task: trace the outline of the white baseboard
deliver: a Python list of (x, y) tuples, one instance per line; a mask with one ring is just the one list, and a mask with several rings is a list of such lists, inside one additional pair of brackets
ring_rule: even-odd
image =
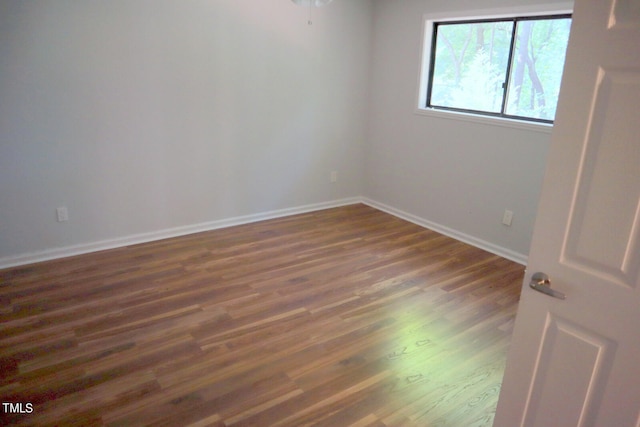
[(361, 203), (361, 198), (355, 197), (326, 202), (265, 212), (256, 214), (235, 217), (192, 225), (172, 228), (90, 243), (50, 249), (8, 257), (0, 258), (0, 269), (67, 257), (116, 248), (181, 236), (233, 226), (315, 211), (354, 204)]
[(366, 198), (362, 198), (361, 202), (372, 207), (413, 223), (460, 241), (471, 245), (523, 265), (527, 265), (528, 256), (497, 245), (439, 224), (416, 216), (376, 201)]
[(238, 225), (337, 207), (359, 203), (363, 203), (374, 208), (463, 242), (495, 254), (523, 265), (527, 264), (527, 255), (516, 252), (450, 228), (416, 216), (367, 198), (358, 197), (344, 199), (277, 210), (185, 226), (161, 230), (91, 243), (77, 245), (51, 249), (8, 257), (0, 258), (0, 269), (67, 257), (154, 241), (181, 236)]

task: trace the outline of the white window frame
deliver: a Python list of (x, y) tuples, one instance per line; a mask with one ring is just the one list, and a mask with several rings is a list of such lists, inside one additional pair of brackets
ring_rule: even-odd
[(545, 123), (462, 112), (434, 109), (426, 106), (433, 31), (433, 23), (441, 21), (461, 21), (528, 16), (546, 16), (556, 14), (573, 14), (573, 3), (559, 3), (497, 9), (490, 9), (427, 14), (423, 15), (423, 24), (420, 67), (418, 82), (418, 87), (415, 108), (415, 113), (419, 115), (454, 120), (461, 120), (497, 126), (531, 130), (546, 133), (550, 133), (553, 127), (553, 123)]

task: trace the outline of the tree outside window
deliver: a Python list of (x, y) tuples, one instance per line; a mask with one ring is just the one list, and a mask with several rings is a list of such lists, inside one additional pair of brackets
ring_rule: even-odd
[(434, 29), (427, 102), (427, 107), (477, 113), (551, 123), (554, 119), (571, 23), (570, 15), (543, 17), (529, 17), (476, 21), (440, 22), (434, 23)]

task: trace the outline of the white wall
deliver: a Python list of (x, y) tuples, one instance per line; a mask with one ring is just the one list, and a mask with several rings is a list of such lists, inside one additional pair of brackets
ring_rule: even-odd
[[(524, 261), (528, 252), (550, 138), (549, 133), (432, 117), (416, 114), (418, 82), (423, 25), (423, 15), (470, 10), (531, 6), (535, 3), (529, 0), (491, 0), (475, 1), (453, 0), (406, 0), (400, 1), (374, 0), (374, 37), (372, 49), (371, 104), (366, 162), (365, 195), (377, 203), (407, 217), (446, 231), (485, 247), (499, 251), (513, 259)], [(513, 225), (508, 228), (500, 223), (505, 208), (514, 211)]]
[[(287, 0), (140, 0), (56, 1), (0, 2), (0, 266), (135, 241), (232, 223), (236, 220), (355, 200), (362, 196), (371, 204), (522, 261), (526, 260), (549, 143), (549, 133), (425, 116), (415, 113), (424, 14), (528, 6), (533, 0), (337, 0), (327, 7), (313, 10), (313, 25), (307, 25), (308, 10)], [(68, 206), (70, 222), (56, 223), (55, 207)], [(499, 223), (504, 209), (515, 211), (512, 228)], [(339, 170), (339, 183), (329, 183), (329, 171)]]
[[(307, 25), (308, 10), (287, 0), (113, 0), (83, 1), (61, 0), (0, 1), (0, 260), (15, 260), (41, 250), (55, 255), (57, 250), (72, 247), (88, 249), (92, 244), (236, 217), (324, 203), (362, 195), (364, 148), (372, 4), (367, 0), (338, 1), (312, 13), (313, 25)], [(69, 208), (70, 222), (56, 223), (54, 209), (63, 205)], [(328, 180), (330, 170), (339, 170), (339, 182), (333, 185)]]

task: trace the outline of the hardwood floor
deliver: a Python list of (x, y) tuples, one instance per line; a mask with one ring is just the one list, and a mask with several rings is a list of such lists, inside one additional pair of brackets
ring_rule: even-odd
[(0, 395), (3, 402), (31, 404), (32, 413), (2, 413), (3, 423), (19, 425), (293, 426), (436, 426), (475, 427), (492, 425), (524, 267), (365, 206), (353, 205), (0, 271)]

